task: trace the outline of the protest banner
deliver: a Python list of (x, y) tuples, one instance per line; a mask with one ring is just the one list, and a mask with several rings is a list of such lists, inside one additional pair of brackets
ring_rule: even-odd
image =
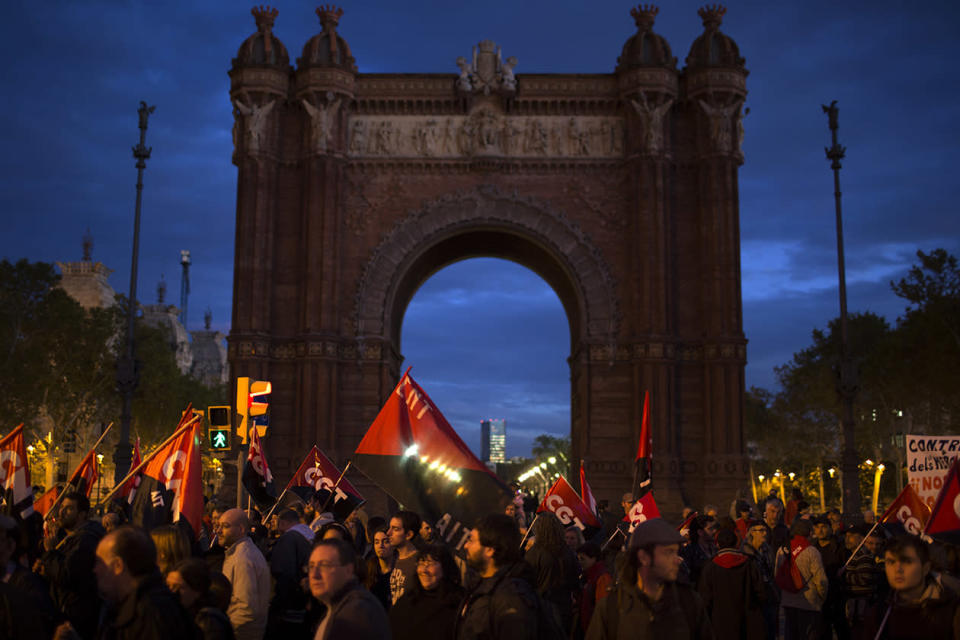
[(906, 463), (909, 482), (925, 504), (932, 509), (937, 496), (941, 489), (945, 478), (953, 462), (960, 454), (960, 436), (943, 436), (905, 435), (906, 451)]

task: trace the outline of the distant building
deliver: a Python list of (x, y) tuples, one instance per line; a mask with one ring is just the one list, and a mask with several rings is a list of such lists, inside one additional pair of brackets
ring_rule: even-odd
[(506, 423), (505, 419), (487, 419), (481, 421), (481, 435), (482, 439), (481, 446), (481, 460), (485, 463), (502, 463), (506, 461), (506, 457), (505, 453), (506, 449)]

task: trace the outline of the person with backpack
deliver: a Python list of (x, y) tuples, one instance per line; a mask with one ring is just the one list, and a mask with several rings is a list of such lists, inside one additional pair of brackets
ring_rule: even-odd
[(781, 591), (781, 601), (784, 611), (785, 622), (784, 633), (785, 640), (815, 640), (819, 637), (822, 623), (821, 611), (827, 595), (828, 582), (819, 551), (808, 539), (812, 532), (812, 526), (809, 520), (797, 518), (793, 522), (789, 547), (781, 548), (777, 557), (776, 582)]
[(714, 636), (702, 599), (692, 587), (677, 581), (682, 560), (679, 554), (680, 546), (685, 540), (673, 527), (661, 518), (652, 518), (638, 524), (631, 535), (617, 585), (596, 607), (587, 634), (587, 640), (713, 640)]

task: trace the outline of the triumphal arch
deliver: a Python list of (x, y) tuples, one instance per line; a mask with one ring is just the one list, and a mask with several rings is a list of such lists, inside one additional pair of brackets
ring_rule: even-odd
[(557, 293), (569, 318), (572, 458), (585, 460), (595, 493), (615, 504), (631, 483), (645, 389), (651, 393), (655, 489), (660, 507), (676, 513), (682, 505), (729, 498), (749, 483), (742, 434), (745, 351), (741, 309), (738, 184), (746, 71), (735, 42), (719, 30), (725, 9), (715, 5), (699, 11), (704, 27), (680, 68), (666, 40), (652, 31), (657, 8), (645, 5), (632, 10), (638, 31), (610, 59), (613, 72), (590, 74), (525, 74), (506, 43), (465, 43), (464, 54), (441, 73), (360, 73), (349, 45), (336, 31), (343, 11), (329, 6), (317, 10), (323, 30), (305, 44), (295, 65), (273, 31), (277, 10), (254, 9), (257, 31), (243, 43), (230, 71), (238, 184), (233, 316), (228, 348), (232, 374), (269, 380), (274, 384), (269, 452), (273, 472), (283, 483), (315, 442), (342, 466), (403, 372), (399, 326), (416, 289), (437, 269), (465, 257), (488, 256), (514, 260), (541, 275)]

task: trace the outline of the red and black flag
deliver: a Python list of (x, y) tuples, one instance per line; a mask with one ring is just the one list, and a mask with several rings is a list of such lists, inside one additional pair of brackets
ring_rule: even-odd
[(345, 477), (341, 479), (341, 471), (315, 445), (302, 463), (286, 487), (285, 491), (294, 493), (304, 502), (308, 501), (313, 494), (319, 491), (334, 492), (332, 499), (328, 505), (337, 521), (343, 521), (366, 501), (362, 496)]
[(89, 498), (93, 488), (97, 481), (99, 474), (95, 449), (91, 449), (77, 467), (68, 482), (67, 492), (75, 491)]
[(563, 525), (573, 525), (580, 529), (586, 539), (593, 537), (602, 526), (596, 515), (574, 490), (563, 476), (560, 476), (546, 494), (536, 513), (547, 511), (554, 513)]
[(596, 500), (589, 485), (586, 480), (583, 460), (580, 461), (580, 479), (581, 489), (580, 494), (584, 503), (590, 512), (595, 515), (597, 514), (597, 505)]
[(57, 500), (61, 492), (61, 488), (59, 486), (55, 485), (48, 490), (34, 501), (33, 508), (35, 512), (44, 517)]
[(957, 506), (960, 501), (960, 457), (953, 461), (932, 509), (924, 531), (928, 535), (952, 544), (960, 544), (960, 510)]
[(410, 376), (408, 370), (393, 391), (357, 448), (353, 462), (364, 474), (406, 508), (419, 513), (427, 522), (434, 524), (444, 538), (458, 548), (464, 541), (475, 520), (484, 515), (503, 512), (505, 507), (513, 499), (510, 490), (486, 468), (456, 433), (426, 393)]
[(650, 397), (649, 391), (645, 391), (642, 419), (641, 430), (635, 464), (635, 470), (633, 488), (633, 494), (634, 500), (638, 500), (652, 489), (652, 435), (650, 427), (650, 417), (649, 413)]
[(264, 510), (269, 509), (276, 500), (276, 492), (274, 486), (272, 474), (264, 454), (257, 431), (254, 427), (251, 431), (251, 438), (248, 456), (242, 472), (242, 483), (259, 509)]
[[(118, 498), (130, 504), (132, 504), (136, 491), (142, 479), (139, 473), (128, 480), (122, 489), (118, 493)], [(130, 469), (134, 469), (140, 465), (142, 461), (140, 445), (140, 438), (137, 437), (134, 444)]]
[(3, 492), (3, 504), (2, 509), (4, 513), (25, 518), (33, 512), (33, 496), (26, 448), (23, 433), (23, 424), (19, 424), (10, 434), (0, 440), (0, 488)]
[(638, 499), (634, 504), (628, 514), (624, 516), (623, 520), (630, 523), (628, 531), (632, 532), (636, 525), (649, 519), (662, 517), (655, 502), (652, 492), (648, 492)]
[(909, 482), (900, 494), (890, 505), (878, 521), (885, 526), (893, 533), (899, 533), (899, 529), (913, 535), (921, 535), (931, 515), (930, 509), (913, 488)]
[(169, 440), (148, 456), (146, 464), (140, 472), (141, 480), (131, 507), (131, 522), (148, 530), (163, 524), (179, 523), (192, 539), (196, 539), (201, 527), (201, 518), (203, 513), (202, 474), (199, 443), (200, 421), (195, 420), (190, 424), (180, 427)]

